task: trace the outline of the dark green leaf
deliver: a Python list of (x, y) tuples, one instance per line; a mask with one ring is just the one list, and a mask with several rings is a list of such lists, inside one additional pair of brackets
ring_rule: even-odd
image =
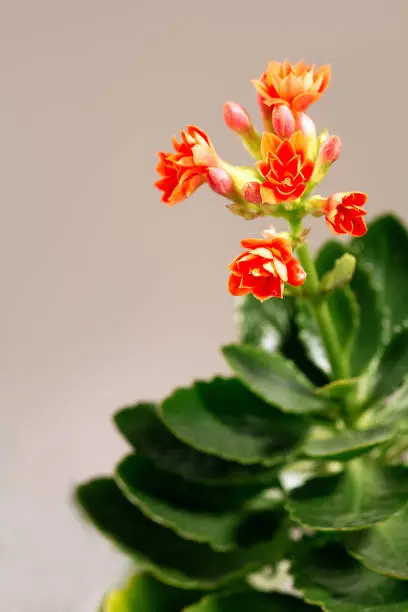
[(244, 465), (236, 462), (226, 461), (215, 456), (200, 452), (183, 443), (168, 430), (158, 416), (155, 404), (142, 404), (121, 409), (114, 417), (117, 427), (138, 453), (146, 456), (154, 462), (157, 468), (177, 474), (191, 481), (220, 486), (231, 485), (238, 485), (255, 482), (270, 482), (275, 470), (258, 465)]
[(277, 349), (281, 344), (290, 331), (290, 325), (293, 309), (293, 304), (291, 298), (285, 298), (284, 300), (272, 299), (261, 302), (251, 295), (248, 295), (239, 300), (236, 312), (240, 339), (243, 343), (250, 344), (261, 347), (266, 350), (273, 351)]
[(395, 428), (388, 426), (377, 426), (369, 429), (361, 430), (346, 431), (329, 438), (323, 439), (313, 439), (308, 442), (304, 449), (305, 454), (313, 458), (328, 460), (328, 459), (345, 461), (368, 452), (377, 446), (391, 440), (395, 434)]
[(324, 531), (331, 530), (357, 530), (366, 528), (385, 520), (404, 508), (408, 494), (408, 469), (401, 467), (382, 467), (376, 462), (365, 459), (355, 459), (347, 465), (345, 471), (339, 474), (316, 478), (309, 481), (303, 486), (292, 491), (287, 502), (287, 508), (294, 520), (311, 529)]
[(406, 425), (408, 414), (408, 381), (406, 378), (397, 391), (387, 398), (379, 401), (373, 408), (377, 413), (379, 421), (392, 424), (397, 423), (401, 426)]
[(377, 400), (390, 395), (403, 383), (408, 371), (408, 328), (393, 337), (383, 354), (376, 373), (376, 380), (374, 389), (372, 393), (373, 399)]
[(200, 599), (203, 593), (184, 589), (178, 589), (160, 582), (148, 574), (139, 573), (132, 577), (124, 587), (113, 591), (106, 597), (102, 607), (102, 612), (179, 612), (185, 607)]
[(297, 562), (294, 568), (295, 587), (302, 592), (306, 600), (311, 603), (318, 604), (327, 612), (406, 612), (408, 608), (408, 585), (403, 582), (371, 572), (348, 555), (340, 545), (330, 544), (322, 548), (314, 548), (303, 558)]
[(379, 295), (374, 286), (372, 275), (362, 262), (359, 262), (352, 280), (351, 287), (356, 297), (361, 315), (350, 357), (350, 372), (351, 376), (357, 376), (363, 373), (367, 368), (373, 358), (379, 353), (388, 333), (388, 319), (384, 318)]
[(294, 452), (303, 438), (305, 431), (304, 421), (298, 417), (284, 414), (268, 405), (251, 393), (237, 379), (227, 379), (218, 377), (209, 382), (196, 382), (193, 387), (176, 390), (161, 406), (161, 416), (166, 425), (177, 437), (199, 450), (214, 454), (223, 458), (244, 463), (263, 463), (269, 465), (282, 463), (287, 455)]
[(351, 553), (361, 562), (370, 569), (381, 574), (404, 580), (408, 580), (408, 509), (406, 508), (402, 512), (394, 516), (385, 522), (377, 525), (369, 530), (363, 532), (353, 539), (350, 548)]
[(308, 605), (298, 598), (286, 595), (274, 593), (264, 593), (249, 590), (241, 592), (221, 595), (211, 595), (206, 597), (201, 601), (185, 609), (185, 612), (313, 612), (317, 609)]
[(381, 294), (382, 302), (386, 309), (393, 330), (397, 329), (405, 324), (408, 318), (408, 284), (406, 280), (407, 269), (406, 265), (408, 254), (408, 236), (404, 227), (396, 217), (390, 215), (386, 215), (375, 220), (369, 227), (367, 234), (350, 242), (350, 249), (363, 263), (370, 266), (375, 277), (376, 284)]
[[(149, 520), (133, 505), (124, 497), (112, 479), (102, 477), (81, 485), (76, 492), (77, 501), (84, 512), (97, 528), (109, 539), (125, 552), (130, 555), (140, 568), (148, 571), (167, 584), (190, 589), (209, 589), (261, 567), (270, 558), (281, 554), (281, 548), (286, 534), (279, 531), (280, 527), (276, 522), (276, 513), (272, 512), (270, 522), (263, 521), (261, 532), (255, 532), (244, 527), (237, 537), (238, 551), (224, 553), (216, 552), (207, 545), (185, 540), (172, 531)], [(243, 543), (248, 544), (245, 549)]]
[(278, 354), (269, 354), (261, 349), (246, 345), (232, 345), (222, 348), (223, 352), (230, 366), (240, 379), (255, 393), (269, 403), (278, 407), (283, 411), (300, 414), (325, 410), (328, 406), (327, 402), (315, 394), (314, 388), (306, 377), (291, 363)]
[(117, 468), (115, 477), (118, 484), (129, 501), (137, 506), (148, 517), (162, 525), (170, 528), (183, 537), (201, 542), (206, 542), (218, 550), (226, 550), (236, 547), (236, 530), (246, 511), (245, 506), (263, 490), (261, 485), (241, 487), (215, 487), (189, 482), (177, 475), (166, 473), (156, 468), (152, 462), (145, 457), (137, 455), (130, 455), (123, 460)]

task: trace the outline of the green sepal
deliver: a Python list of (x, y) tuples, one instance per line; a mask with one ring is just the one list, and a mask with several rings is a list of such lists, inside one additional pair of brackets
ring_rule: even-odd
[(349, 284), (354, 274), (356, 265), (356, 258), (349, 253), (346, 253), (334, 261), (334, 267), (323, 275), (320, 282), (320, 288), (325, 293), (330, 293), (338, 289), (343, 288)]

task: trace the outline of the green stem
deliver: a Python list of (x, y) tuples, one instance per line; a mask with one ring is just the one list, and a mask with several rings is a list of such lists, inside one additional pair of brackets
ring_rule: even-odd
[[(307, 274), (307, 278), (305, 282), (305, 287), (312, 298), (310, 301), (327, 353), (332, 368), (332, 372), (335, 379), (348, 378), (347, 367), (343, 355), (343, 351), (335, 328), (332, 321), (326, 300), (320, 297), (320, 282), (308, 244), (304, 241), (297, 249), (297, 254), (300, 262)], [(301, 235), (303, 229), (301, 220), (297, 219), (291, 219), (290, 223), (293, 234), (298, 237)], [(319, 298), (313, 300), (313, 295)]]

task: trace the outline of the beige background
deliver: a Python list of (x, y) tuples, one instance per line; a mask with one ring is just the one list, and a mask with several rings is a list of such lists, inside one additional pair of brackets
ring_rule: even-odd
[[(226, 2), (220, 0), (156, 2), (89, 0), (0, 0), (0, 173), (1, 209), (0, 236), (1, 296), (0, 309), (1, 422), (0, 607), (17, 612), (92, 612), (104, 588), (119, 577), (125, 564), (98, 535), (81, 523), (70, 502), (70, 490), (76, 481), (110, 469), (125, 447), (109, 421), (114, 408), (138, 398), (160, 398), (174, 386), (226, 369), (218, 353), (219, 344), (233, 339), (232, 300), (226, 291), (227, 264), (238, 251), (240, 237), (258, 232), (263, 222), (247, 223), (224, 210), (222, 201), (204, 188), (186, 203), (168, 211), (152, 186), (158, 148), (168, 148), (169, 138), (188, 122), (195, 122), (210, 133), (220, 154), (232, 162), (245, 162), (246, 154), (222, 122), (222, 104), (225, 99), (240, 101), (256, 116), (257, 108), (250, 79), (258, 76), (269, 59), (302, 58), (311, 63), (333, 63), (333, 85), (311, 112), (320, 128), (328, 127), (343, 138), (343, 155), (326, 182), (325, 192), (356, 189), (368, 191), (370, 215), (389, 207), (408, 217), (405, 201), (407, 134), (406, 30), (407, 4), (404, 0), (372, 1), (344, 0)], [(323, 221), (317, 224), (312, 238), (315, 245), (327, 234)]]

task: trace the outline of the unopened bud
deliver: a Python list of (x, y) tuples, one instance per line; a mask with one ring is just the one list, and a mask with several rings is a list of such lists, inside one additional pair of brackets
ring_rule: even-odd
[(245, 200), (250, 203), (262, 203), (262, 198), (261, 194), (260, 189), (261, 184), (256, 181), (252, 181), (247, 183), (243, 186), (242, 193)]
[(295, 129), (295, 120), (291, 111), (289, 107), (283, 104), (274, 105), (272, 112), (272, 123), (273, 129), (276, 135), (281, 139), (285, 138), (289, 138), (294, 133)]
[(223, 111), (224, 115), (224, 120), (227, 126), (232, 130), (240, 134), (247, 131), (251, 129), (252, 126), (250, 117), (248, 113), (240, 104), (233, 102), (225, 102)]
[(317, 152), (317, 141), (316, 128), (313, 120), (305, 113), (298, 113), (295, 122), (295, 129), (302, 131), (306, 138), (308, 143), (308, 157), (311, 159), (315, 159)]
[(222, 196), (226, 197), (230, 197), (234, 190), (234, 185), (233, 181), (231, 177), (224, 169), (215, 167), (216, 168), (209, 168), (207, 175), (208, 179), (208, 183), (211, 189), (216, 193)]
[(330, 136), (323, 142), (320, 148), (319, 153), (319, 161), (323, 164), (331, 164), (335, 162), (339, 157), (341, 152), (342, 144), (340, 138), (337, 136)]

